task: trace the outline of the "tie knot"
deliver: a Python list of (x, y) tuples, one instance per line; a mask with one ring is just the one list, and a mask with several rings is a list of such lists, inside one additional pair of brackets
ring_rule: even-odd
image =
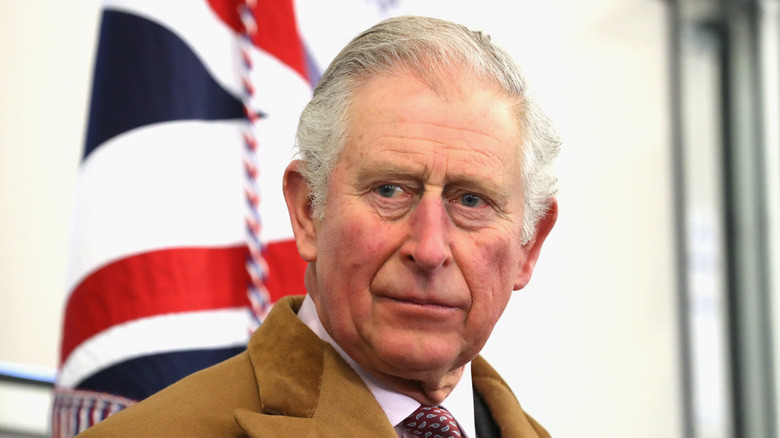
[(462, 434), (453, 416), (445, 409), (439, 406), (421, 406), (403, 421), (404, 428), (409, 432), (417, 436), (425, 438), (461, 438)]

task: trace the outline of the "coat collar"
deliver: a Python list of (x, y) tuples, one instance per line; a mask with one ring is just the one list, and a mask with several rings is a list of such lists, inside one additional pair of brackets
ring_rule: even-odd
[(235, 412), (235, 418), (248, 435), (253, 437), (278, 436), (312, 436), (312, 430), (318, 431), (315, 436), (329, 437), (360, 436), (385, 437), (397, 437), (393, 427), (386, 419), (385, 414), (361, 379), (330, 345), (320, 339), (299, 320), (296, 314), (303, 297), (288, 297), (279, 301), (252, 337), (248, 347), (248, 354), (253, 367), (261, 403), (261, 412), (240, 409)]
[(496, 371), (481, 356), (477, 356), (472, 362), (472, 379), (474, 390), (480, 394), (486, 403), (495, 422), (500, 428), (502, 437), (545, 438), (551, 437), (546, 430), (524, 412), (514, 394), (506, 383)]
[[(287, 436), (304, 437), (376, 437), (397, 438), (394, 428), (387, 420), (384, 412), (362, 380), (328, 343), (323, 341), (299, 320), (296, 314), (304, 297), (285, 297), (275, 305), (265, 321), (250, 339), (247, 353), (252, 364), (262, 408), (257, 412), (245, 408), (237, 409), (234, 414), (236, 420), (248, 435), (253, 438)], [(472, 363), (472, 381), (475, 389), (484, 399), (501, 431), (503, 437), (549, 437), (545, 430), (524, 413), (512, 392), (495, 370), (479, 355)]]

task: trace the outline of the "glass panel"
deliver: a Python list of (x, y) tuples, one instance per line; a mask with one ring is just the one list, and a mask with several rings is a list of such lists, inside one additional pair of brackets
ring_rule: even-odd
[(692, 2), (687, 8), (682, 5), (678, 44), (680, 93), (677, 97), (680, 106), (679, 123), (680, 158), (678, 179), (683, 187), (680, 216), (684, 229), (683, 302), (687, 304), (686, 324), (688, 352), (689, 400), (690, 430), (697, 438), (726, 438), (731, 436), (732, 427), (727, 341), (726, 282), (725, 278), (722, 168), (720, 158), (722, 115), (720, 109), (720, 85), (722, 80), (719, 67), (720, 43), (709, 24), (712, 11), (705, 9), (702, 2)]
[(777, 0), (681, 0), (674, 3), (676, 24), (673, 42), (676, 50), (677, 124), (679, 209), (683, 249), (682, 283), (683, 323), (689, 334), (684, 343), (687, 347), (686, 380), (690, 436), (703, 437), (769, 438), (777, 435), (776, 395), (780, 390), (774, 375), (780, 375), (773, 356), (780, 348), (780, 298), (778, 294), (780, 203), (780, 168), (778, 99), (780, 38)]

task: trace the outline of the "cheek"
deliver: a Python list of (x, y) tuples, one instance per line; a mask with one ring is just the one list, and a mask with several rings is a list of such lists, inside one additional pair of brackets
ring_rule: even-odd
[(521, 250), (512, 248), (506, 239), (495, 239), (491, 241), (483, 241), (475, 244), (473, 248), (474, 252), (468, 267), (470, 273), (467, 277), (473, 300), (473, 308), (478, 314), (483, 323), (488, 322), (484, 320), (497, 320), (506, 306), (511, 295), (520, 263)]
[(389, 243), (389, 230), (384, 226), (359, 215), (342, 214), (329, 219), (330, 226), (323, 229), (320, 236), (317, 266), (321, 270), (322, 290), (333, 292), (350, 301), (344, 304), (352, 304), (354, 299), (366, 294), (372, 280), (376, 273), (392, 254), (392, 247)]
[(490, 281), (505, 285), (509, 284), (510, 289), (513, 282), (513, 275), (517, 273), (517, 268), (520, 263), (520, 258), (521, 254), (519, 242), (515, 248), (512, 243), (517, 240), (510, 238), (501, 238), (501, 236), (496, 236), (490, 239), (484, 239), (474, 244), (474, 263), (486, 278), (492, 279)]
[(345, 264), (361, 265), (371, 261), (372, 257), (380, 253), (384, 245), (385, 234), (381, 228), (367, 221), (361, 220), (355, 217), (342, 217), (331, 220), (338, 225), (322, 236), (321, 243), (326, 250), (324, 257), (328, 258), (327, 262), (346, 268)]

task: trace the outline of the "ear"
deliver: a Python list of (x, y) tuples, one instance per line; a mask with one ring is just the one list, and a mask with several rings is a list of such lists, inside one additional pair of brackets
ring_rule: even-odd
[(514, 286), (514, 290), (518, 290), (524, 288), (529, 282), (537, 260), (539, 256), (543, 243), (557, 221), (558, 211), (558, 207), (557, 200), (553, 198), (545, 215), (538, 221), (533, 238), (522, 247), (522, 252), (525, 254), (521, 261), (520, 269)]
[(316, 230), (310, 202), (310, 192), (305, 179), (300, 172), (303, 162), (299, 160), (294, 160), (286, 168), (283, 179), (283, 191), (298, 251), (302, 258), (309, 263), (316, 260), (317, 253), (316, 236)]

